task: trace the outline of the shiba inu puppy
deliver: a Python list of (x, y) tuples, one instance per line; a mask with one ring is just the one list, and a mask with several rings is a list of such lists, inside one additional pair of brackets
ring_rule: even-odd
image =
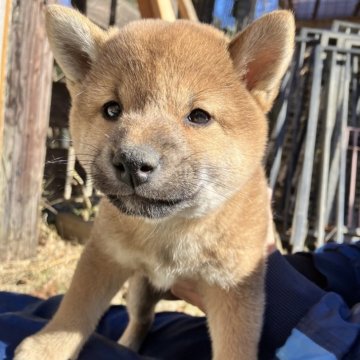
[(179, 280), (190, 279), (196, 282), (204, 298), (212, 344), (213, 358), (219, 360), (256, 359), (264, 306), (265, 235), (268, 221), (267, 185), (262, 164), (267, 136), (266, 114), (270, 109), (292, 55), (294, 40), (294, 19), (290, 12), (278, 11), (260, 18), (230, 41), (223, 33), (207, 25), (181, 21), (170, 23), (159, 20), (144, 20), (132, 23), (121, 29), (102, 30), (76, 11), (56, 5), (47, 7), (47, 31), (55, 57), (65, 73), (72, 100), (70, 120), (72, 137), (78, 158), (104, 196), (91, 236), (80, 260), (71, 285), (54, 317), (43, 330), (22, 342), (16, 350), (15, 360), (75, 359), (120, 286), (131, 277), (128, 302), (130, 321), (119, 343), (138, 350), (153, 320), (154, 306), (164, 292)]

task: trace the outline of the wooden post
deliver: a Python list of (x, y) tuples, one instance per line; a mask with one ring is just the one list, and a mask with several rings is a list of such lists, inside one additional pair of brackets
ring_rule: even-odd
[(116, 22), (116, 16), (117, 4), (117, 0), (111, 0), (110, 12), (109, 25), (110, 26), (114, 26)]
[(317, 17), (320, 4), (320, 0), (316, 0), (313, 11), (312, 18), (313, 19), (315, 20)]
[(159, 18), (168, 21), (175, 21), (176, 19), (175, 13), (172, 5), (171, 0), (138, 0), (138, 4), (140, 13), (143, 18)]
[(38, 240), (39, 208), (43, 170), (46, 146), (46, 137), (50, 105), (52, 64), (53, 60), (46, 37), (44, 25), (44, 0), (21, 1), (12, 0), (11, 13), (8, 30), (8, 46), (6, 66), (6, 84), (5, 108), (3, 120), (4, 129), (0, 168), (0, 261), (30, 257), (35, 254)]
[(0, 25), (0, 43), (0, 160), (1, 158), (1, 154), (3, 134), (4, 124), (4, 116), (5, 88), (6, 66), (7, 50), (8, 38), (9, 24), (9, 20), (11, 8), (11, 0), (8, 0), (0, 2)]
[(358, 16), (360, 11), (360, 0), (359, 0), (356, 5), (354, 9), (354, 11), (352, 15), (354, 16)]
[(199, 20), (193, 4), (191, 0), (178, 0), (178, 5), (180, 17), (183, 19), (187, 19), (193, 21), (198, 22)]

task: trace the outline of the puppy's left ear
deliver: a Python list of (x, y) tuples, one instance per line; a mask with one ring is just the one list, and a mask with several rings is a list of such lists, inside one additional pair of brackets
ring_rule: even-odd
[(277, 95), (281, 80), (289, 65), (293, 54), (295, 31), (295, 22), (292, 13), (288, 11), (281, 10), (276, 11), (264, 16), (249, 26), (232, 40), (229, 45), (230, 54), (236, 70), (248, 89), (265, 113), (269, 111), (275, 98)]

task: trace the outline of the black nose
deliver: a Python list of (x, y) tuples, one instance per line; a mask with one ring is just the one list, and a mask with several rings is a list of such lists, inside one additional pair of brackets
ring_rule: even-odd
[(159, 165), (160, 156), (151, 148), (147, 147), (130, 147), (132, 148), (120, 149), (113, 155), (112, 163), (116, 170), (117, 177), (121, 181), (132, 187), (136, 187), (149, 181)]

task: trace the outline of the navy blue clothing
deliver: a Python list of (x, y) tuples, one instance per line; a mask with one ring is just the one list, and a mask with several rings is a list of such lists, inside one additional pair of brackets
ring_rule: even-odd
[(327, 278), (327, 284), (324, 290), (336, 292), (341, 295), (348, 305), (352, 306), (360, 302), (360, 242), (353, 244), (344, 244), (330, 243), (316, 251), (314, 255), (314, 264), (319, 271)]
[[(124, 359), (128, 360), (167, 359), (197, 359), (201, 360), (210, 359), (211, 350), (206, 325), (206, 321), (204, 317), (195, 318), (181, 313), (171, 313), (165, 312), (157, 314), (154, 324), (141, 349), (141, 356), (121, 346), (116, 343), (126, 326), (128, 319), (126, 309), (122, 306), (111, 306), (100, 322), (95, 333), (86, 344), (80, 355), (79, 360), (97, 360), (101, 359), (112, 360)], [(56, 296), (44, 301), (31, 296), (26, 295), (2, 292), (0, 296), (0, 359), (12, 360), (14, 350), (20, 341), (26, 337), (41, 329), (52, 316), (60, 303), (62, 296)]]
[[(291, 334), (286, 341), (276, 352), (276, 359), (285, 360), (332, 360), (339, 359), (356, 360), (360, 359), (360, 316), (351, 313), (350, 307), (360, 302), (360, 242), (353, 244), (328, 244), (313, 254), (314, 266), (327, 281), (323, 289), (327, 291), (316, 304), (311, 307), (304, 317), (299, 318), (297, 325), (291, 330)], [(296, 286), (302, 288), (306, 283), (301, 281), (297, 283), (300, 278), (295, 276), (293, 286), (287, 283), (285, 287), (280, 285), (284, 292), (290, 290), (291, 298), (300, 295), (294, 304), (294, 308), (298, 308), (300, 302), (309, 297), (301, 294), (301, 290), (296, 290)], [(267, 285), (274, 283), (268, 279)], [(267, 294), (271, 294), (271, 290), (267, 288)], [(269, 300), (275, 298), (269, 295)], [(268, 304), (271, 308), (275, 305)], [(271, 267), (268, 271), (271, 275)], [(282, 321), (288, 326), (288, 322)], [(282, 304), (285, 298), (281, 300)]]
[[(349, 307), (360, 301), (359, 297), (360, 281), (360, 244), (356, 245), (328, 245), (314, 256), (314, 264), (327, 280), (326, 291), (315, 285), (295, 269), (277, 252), (269, 256), (266, 283), (267, 302), (262, 337), (259, 349), (259, 360), (331, 360), (338, 359), (351, 360), (360, 359), (360, 330), (359, 317), (354, 317)], [(173, 360), (188, 359), (204, 360), (212, 357), (205, 317), (196, 318), (181, 313), (171, 312), (157, 313), (154, 324), (138, 355), (115, 343), (127, 326), (127, 311), (121, 306), (112, 306), (101, 320), (95, 333), (91, 337), (80, 354), (79, 360), (106, 359), (143, 359), (169, 359)], [(0, 292), (0, 359), (12, 359), (14, 350), (21, 340), (39, 330), (51, 317), (58, 306), (62, 296), (57, 296), (44, 301), (27, 295)], [(344, 296), (345, 301), (335, 291)]]

